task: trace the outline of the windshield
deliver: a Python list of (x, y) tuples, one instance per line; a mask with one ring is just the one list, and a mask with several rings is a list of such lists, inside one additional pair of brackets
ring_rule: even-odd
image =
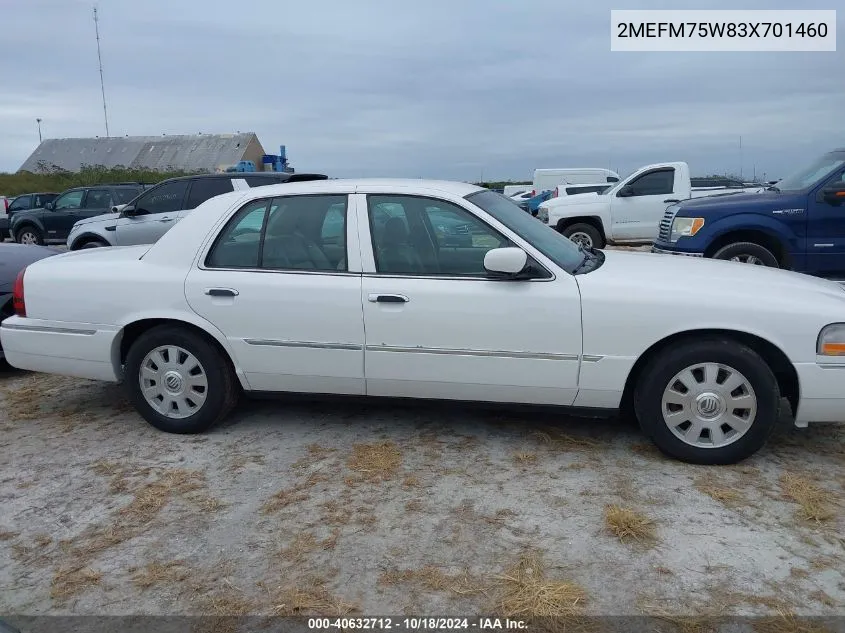
[(567, 272), (573, 273), (585, 259), (585, 253), (570, 240), (524, 211), (516, 204), (507, 198), (489, 190), (484, 190), (465, 196), (467, 200), (479, 207), (529, 243)]
[(781, 191), (794, 191), (806, 189), (829, 175), (834, 171), (845, 164), (845, 158), (840, 154), (829, 153), (818, 159), (809, 166), (794, 174), (776, 183), (775, 187)]

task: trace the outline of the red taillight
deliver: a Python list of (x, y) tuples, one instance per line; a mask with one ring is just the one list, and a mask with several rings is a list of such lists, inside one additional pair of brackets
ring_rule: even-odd
[(15, 280), (13, 288), (13, 305), (16, 316), (26, 317), (26, 310), (24, 296), (24, 280), (25, 268), (19, 272)]
[(559, 188), (557, 187), (555, 187), (553, 195), (554, 198), (558, 197), (559, 193)]
[(531, 193), (531, 197), (535, 197), (536, 195), (536, 191), (534, 188)]

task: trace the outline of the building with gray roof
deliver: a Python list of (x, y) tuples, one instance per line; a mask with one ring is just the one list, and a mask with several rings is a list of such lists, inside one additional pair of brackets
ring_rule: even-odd
[(213, 172), (222, 171), (242, 160), (252, 160), (260, 170), (265, 152), (255, 133), (238, 133), (234, 134), (202, 134), (194, 135), (76, 138), (52, 139), (44, 140), (23, 164), (19, 171), (37, 172), (56, 168), (77, 173), (85, 166), (120, 167), (161, 171)]

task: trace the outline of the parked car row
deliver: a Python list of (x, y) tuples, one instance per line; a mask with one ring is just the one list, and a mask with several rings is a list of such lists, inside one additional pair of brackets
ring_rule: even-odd
[(712, 464), (734, 463), (762, 447), (779, 417), (782, 397), (789, 401), (796, 426), (843, 420), (845, 400), (845, 293), (840, 285), (783, 270), (653, 254), (601, 250), (571, 240), (528, 215), (506, 197), (470, 184), (412, 180), (320, 180), (240, 189), (207, 199), (150, 245), (63, 253), (29, 264), (14, 280), (12, 304), (15, 313), (0, 324), (0, 337), (8, 362), (18, 368), (123, 383), (138, 412), (154, 427), (173, 433), (201, 433), (225, 417), (243, 392), (294, 392), (555, 405), (601, 415), (629, 411), (662, 452), (684, 461)]

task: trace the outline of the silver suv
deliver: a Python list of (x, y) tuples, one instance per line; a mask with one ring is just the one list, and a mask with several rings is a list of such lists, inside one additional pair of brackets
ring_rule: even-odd
[(76, 222), (67, 238), (68, 250), (109, 246), (122, 246), (154, 243), (181, 219), (202, 203), (215, 196), (234, 191), (260, 186), (291, 182), (328, 179), (324, 174), (297, 174), (282, 172), (237, 172), (191, 176), (169, 179), (147, 189), (127, 204), (111, 208), (112, 212)]

